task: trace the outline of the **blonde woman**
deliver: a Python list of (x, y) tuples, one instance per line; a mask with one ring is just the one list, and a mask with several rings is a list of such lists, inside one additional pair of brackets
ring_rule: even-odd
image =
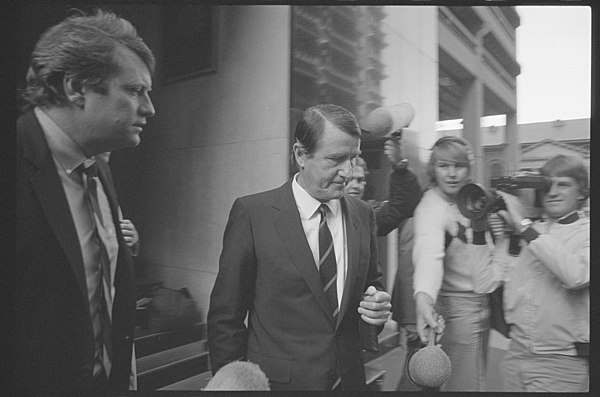
[[(434, 144), (428, 167), (430, 183), (415, 211), (414, 219), (415, 229), (413, 254), (414, 272), (414, 284), (417, 318), (417, 330), (422, 341), (428, 342), (428, 327), (434, 329), (441, 337), (438, 342), (451, 360), (452, 374), (439, 390), (445, 391), (485, 391), (485, 361), (489, 330), (489, 316), (488, 295), (475, 293), (471, 279), (471, 268), (468, 245), (473, 243), (473, 232), (471, 221), (462, 216), (456, 204), (457, 193), (469, 180), (472, 163), (472, 151), (468, 142), (460, 137), (448, 136), (440, 139)], [(486, 238), (484, 233), (476, 233), (476, 239)]]

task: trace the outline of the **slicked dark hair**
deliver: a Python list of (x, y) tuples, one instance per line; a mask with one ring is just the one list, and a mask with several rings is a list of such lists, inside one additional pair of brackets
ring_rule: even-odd
[(67, 103), (67, 98), (63, 88), (63, 78), (68, 75), (79, 85), (89, 87), (100, 93), (106, 93), (105, 81), (119, 70), (115, 54), (119, 47), (128, 48), (139, 56), (151, 74), (154, 72), (155, 60), (153, 53), (138, 35), (134, 26), (128, 21), (111, 12), (98, 9), (89, 16), (80, 11), (47, 30), (40, 38), (31, 55), (30, 64), (26, 77), (26, 87), (20, 92), (24, 111), (35, 106), (62, 105)]
[[(340, 106), (332, 104), (322, 104), (307, 108), (302, 118), (298, 123), (295, 129), (295, 141), (303, 146), (307, 153), (310, 154), (314, 152), (323, 135), (328, 122), (347, 134), (360, 138), (362, 137), (361, 130), (355, 116), (348, 110)], [(295, 165), (295, 156), (291, 156)]]

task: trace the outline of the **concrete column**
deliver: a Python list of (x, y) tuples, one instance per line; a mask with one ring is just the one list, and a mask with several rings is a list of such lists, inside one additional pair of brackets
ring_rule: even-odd
[(473, 148), (475, 164), (471, 172), (471, 177), (474, 182), (480, 183), (484, 183), (485, 174), (483, 152), (481, 144), (481, 118), (483, 114), (483, 84), (480, 79), (475, 78), (466, 84), (464, 94), (461, 113), (463, 116), (463, 137), (469, 141)]
[(519, 169), (520, 157), (520, 147), (518, 130), (516, 113), (514, 112), (506, 114), (506, 125), (505, 129), (506, 133), (506, 145), (504, 149), (504, 159), (506, 170), (503, 169), (504, 175), (512, 175)]
[(471, 81), (466, 85), (464, 100), (463, 100), (461, 112), (463, 116), (463, 135), (471, 144), (473, 148), (474, 160), (474, 165), (471, 171), (471, 177), (474, 182), (481, 183), (485, 183), (485, 166), (483, 149), (481, 143), (481, 119), (484, 114), (484, 84), (481, 77), (482, 73), (484, 53), (484, 36), (489, 33), (490, 29), (486, 22), (484, 23), (476, 34), (476, 45), (475, 49), (477, 56), (478, 62), (475, 69), (475, 75)]

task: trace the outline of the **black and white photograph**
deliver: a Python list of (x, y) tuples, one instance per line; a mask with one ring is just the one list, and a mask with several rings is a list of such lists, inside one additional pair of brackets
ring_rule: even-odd
[(590, 228), (591, 132), (597, 106), (597, 8), (591, 1), (521, 2), (500, 1), (296, 2), (151, 1), (63, 2), (23, 2), (14, 3), (12, 45), (15, 85), (15, 256), (10, 271), (8, 386), (18, 395), (118, 395), (200, 391), (440, 392), (590, 392)]

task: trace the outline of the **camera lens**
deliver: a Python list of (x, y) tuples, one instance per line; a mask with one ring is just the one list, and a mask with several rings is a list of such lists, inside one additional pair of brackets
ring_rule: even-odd
[(469, 211), (476, 212), (480, 212), (484, 210), (486, 206), (487, 202), (485, 196), (482, 196), (474, 192), (467, 197), (466, 196), (466, 201), (465, 206)]
[(458, 193), (457, 200), (457, 204), (462, 215), (469, 219), (477, 219), (488, 213), (495, 203), (494, 197), (491, 191), (489, 191), (485, 186), (478, 184), (473, 183), (465, 185)]

